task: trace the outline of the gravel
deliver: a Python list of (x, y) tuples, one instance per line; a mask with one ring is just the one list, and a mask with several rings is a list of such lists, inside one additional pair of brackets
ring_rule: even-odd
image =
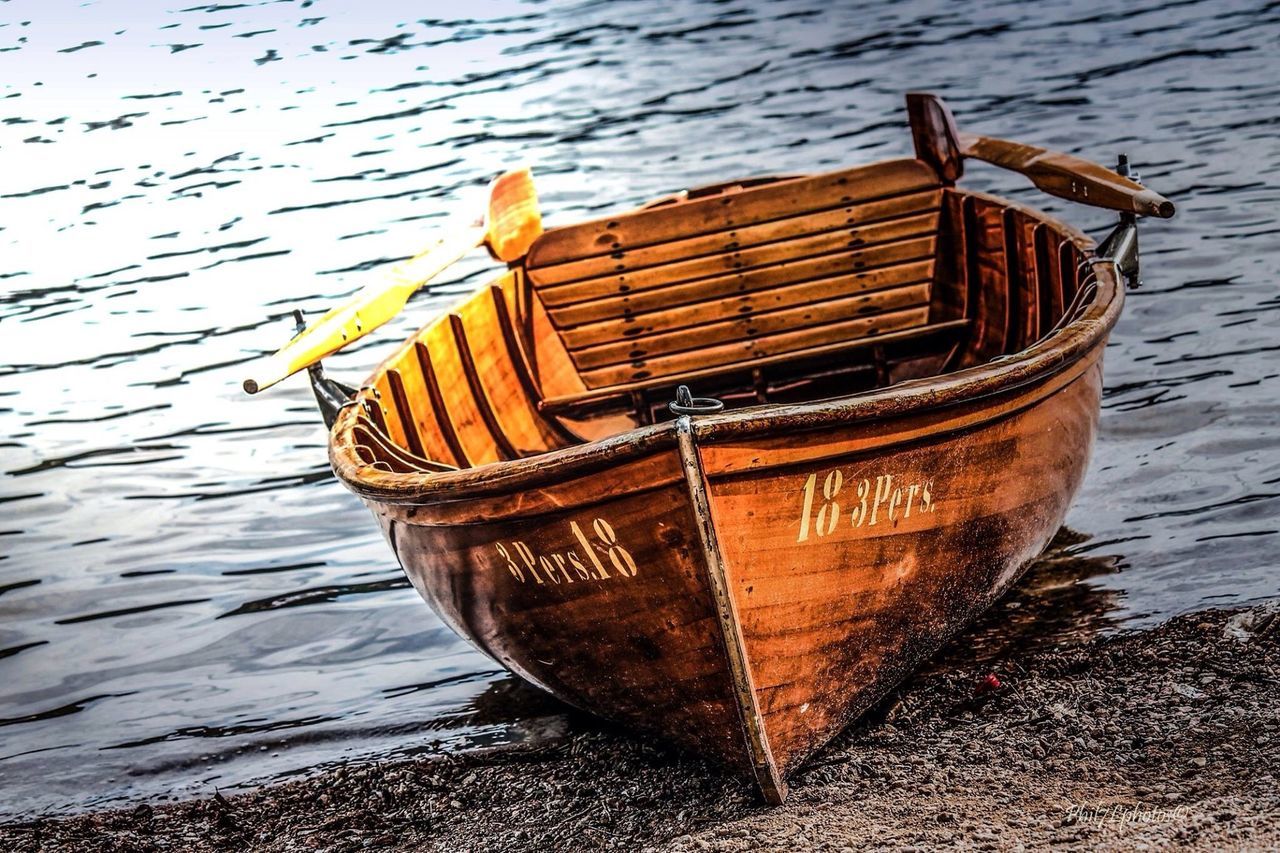
[(340, 769), (325, 775), (239, 794), (0, 827), (0, 849), (22, 851), (51, 849), (144, 851), (173, 849), (505, 851), (509, 850), (826, 851), (897, 849), (1264, 849), (1280, 847), (1280, 764), (1280, 623), (1275, 606), (1186, 614), (1150, 631), (1096, 634), (1106, 608), (1076, 608), (1098, 618), (1063, 620), (1072, 629), (1033, 633), (1008, 627), (1036, 623), (1036, 590), (1027, 588), (996, 608), (975, 629), (813, 759), (790, 781), (791, 796), (781, 808), (765, 808), (746, 782), (583, 717), (572, 717), (565, 737), (531, 747)]

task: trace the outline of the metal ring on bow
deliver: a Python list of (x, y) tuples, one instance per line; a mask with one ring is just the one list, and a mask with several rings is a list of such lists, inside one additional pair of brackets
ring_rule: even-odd
[(667, 406), (674, 415), (699, 415), (716, 413), (724, 410), (724, 403), (720, 400), (708, 397), (693, 397), (689, 387), (681, 384), (676, 391), (676, 399)]

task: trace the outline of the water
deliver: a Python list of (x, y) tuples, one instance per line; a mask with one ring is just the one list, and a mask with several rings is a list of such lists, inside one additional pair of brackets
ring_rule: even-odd
[[(1143, 229), (1146, 288), (1133, 294), (1109, 349), (1102, 429), (1089, 478), (1068, 520), (1076, 536), (1055, 565), (1095, 567), (1063, 582), (1100, 595), (1109, 625), (1147, 625), (1184, 610), (1275, 596), (1280, 457), (1277, 453), (1280, 243), (1280, 5), (1179, 1), (1136, 13), (1128, 3), (579, 3), (57, 3), (11, 0), (0, 5), (0, 574), (0, 816), (197, 793), (304, 772), (338, 761), (538, 737), (558, 724), (556, 708), (525, 693), (441, 625), (405, 583), (366, 511), (327, 471), (324, 434), (301, 378), (251, 400), (239, 392), (244, 362), (288, 337), (292, 307), (315, 313), (360, 285), (370, 266), (409, 254), (504, 166), (532, 163), (549, 222), (564, 222), (724, 177), (825, 169), (909, 152), (901, 93), (924, 87), (946, 95), (962, 126), (1111, 160), (1127, 150), (1150, 184), (1178, 202), (1179, 218)], [(399, 322), (332, 361), (332, 372), (355, 381), (412, 328), (484, 277), (479, 257), (414, 302)], [(975, 166), (965, 182), (1034, 203), (1100, 234), (1111, 216), (1046, 199), (1016, 177)]]

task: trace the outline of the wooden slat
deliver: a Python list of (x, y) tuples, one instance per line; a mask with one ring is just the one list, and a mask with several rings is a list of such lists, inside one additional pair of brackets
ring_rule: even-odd
[(871, 226), (859, 237), (850, 237), (847, 231), (827, 232), (718, 255), (691, 259), (602, 278), (593, 279), (538, 290), (539, 295), (553, 315), (555, 307), (582, 301), (675, 285), (683, 282), (784, 263), (818, 255), (851, 252), (855, 269), (887, 263), (889, 258), (921, 257), (922, 240), (932, 245), (936, 233), (937, 214), (931, 213)]
[(1045, 337), (1063, 315), (1065, 304), (1059, 266), (1057, 262), (1056, 247), (1050, 227), (1042, 223), (1035, 228), (1034, 245), (1037, 271), (1039, 276), (1040, 330), (1040, 337)]
[[(418, 429), (413, 406), (406, 392), (405, 384), (399, 371), (394, 368), (389, 368), (386, 372), (392, 400), (401, 423), (406, 441), (405, 448), (414, 455), (421, 457), (425, 455), (422, 441)], [(420, 401), (419, 405), (423, 405), (427, 401)]]
[(569, 329), (579, 325), (617, 318), (633, 318), (638, 325), (646, 314), (717, 299), (736, 294), (743, 294), (837, 276), (845, 277), (852, 290), (870, 290), (910, 283), (933, 276), (933, 250), (931, 245), (921, 243), (916, 245), (920, 257), (895, 259), (887, 253), (881, 256), (886, 265), (854, 268), (860, 259), (853, 253), (820, 256), (670, 287), (585, 302), (557, 309), (555, 319), (567, 341)]
[(471, 391), (461, 356), (456, 346), (448, 318), (444, 317), (429, 327), (424, 335), (424, 342), (430, 354), (443, 405), (442, 414), (451, 422), (457, 439), (471, 465), (479, 465), (500, 461), (503, 457), (502, 451), (486, 423), (479, 403)]
[(396, 446), (387, 441), (373, 428), (371, 423), (365, 422), (364, 426), (358, 425), (353, 428), (352, 435), (360, 451), (359, 455), (366, 464), (377, 466), (395, 473), (414, 473), (416, 468), (401, 461), (393, 450)]
[(422, 367), (415, 352), (407, 350), (390, 366), (398, 372), (405, 396), (410, 405), (413, 427), (421, 442), (421, 455), (428, 459), (453, 466), (457, 462), (456, 457), (445, 440), (423, 376)]
[(472, 349), (461, 317), (455, 313), (451, 313), (448, 318), (455, 346), (466, 381), (477, 410), (501, 459), (514, 459), (521, 455), (511, 443), (503, 427), (497, 418), (482, 379), (477, 369)]
[(1019, 311), (1018, 324), (1020, 328), (1018, 338), (1019, 347), (1024, 348), (1039, 339), (1041, 331), (1040, 271), (1037, 264), (1037, 255), (1035, 249), (1035, 230), (1039, 222), (1021, 211), (1013, 211), (1011, 217), (1012, 228), (1018, 263), (1018, 277), (1014, 284), (1018, 294)]
[(1074, 245), (1068, 240), (1063, 240), (1059, 245), (1058, 253), (1059, 267), (1059, 273), (1063, 286), (1063, 293), (1064, 305), (1071, 305), (1078, 291), (1079, 279), (1077, 268), (1077, 251)]
[(537, 382), (541, 397), (562, 396), (582, 392), (586, 388), (556, 328), (537, 293), (531, 291), (530, 314), (526, 321), (532, 346), (526, 351), (532, 363), (534, 376)]
[(404, 448), (408, 448), (404, 419), (396, 409), (390, 382), (388, 375), (384, 372), (374, 381), (375, 397), (373, 404), (380, 410), (381, 424), (384, 434), (396, 444)]
[[(617, 340), (574, 352), (573, 356), (581, 371), (626, 362), (639, 362), (678, 352), (703, 349), (733, 342), (760, 338), (793, 330), (842, 322), (851, 319), (928, 304), (929, 284), (922, 283), (914, 286), (812, 302), (776, 310), (700, 324), (695, 327), (652, 335), (637, 339)], [(794, 295), (794, 288), (779, 294), (785, 296)]]
[(794, 215), (799, 211), (821, 210), (856, 201), (862, 202), (901, 195), (940, 185), (931, 168), (914, 159), (902, 159), (810, 177), (778, 182), (737, 193), (692, 201), (678, 205), (630, 213), (545, 231), (529, 250), (527, 266), (533, 268), (739, 227), (743, 227)]
[(604, 342), (624, 342), (661, 332), (701, 325), (719, 319), (748, 319), (766, 311), (860, 294), (869, 301), (874, 301), (870, 294), (931, 282), (930, 262), (918, 262), (904, 267), (889, 268), (899, 271), (898, 275), (873, 277), (858, 275), (834, 276), (757, 291), (735, 292), (727, 296), (659, 311), (613, 319), (563, 330), (562, 337), (571, 352)]
[(434, 472), (458, 470), (452, 466), (416, 456), (393, 444), (377, 431), (369, 420), (361, 419), (353, 428), (353, 433), (360, 445), (370, 452), (371, 456), (365, 459), (368, 463), (380, 462), (387, 464), (394, 470), (402, 469), (407, 472)]
[(568, 446), (581, 443), (582, 439), (570, 432), (556, 419), (543, 417), (538, 407), (542, 397), (519, 343), (518, 334), (508, 309), (508, 303), (501, 288), (494, 287), (490, 289), (493, 302), (494, 319), (506, 349), (509, 363), (524, 397), (524, 403), (532, 419), (536, 421), (539, 430), (544, 432), (549, 446)]
[(438, 429), (438, 435), (447, 447), (457, 466), (461, 468), (471, 467), (471, 462), (459, 440), (448, 413), (440, 385), (429, 350), (422, 341), (416, 341), (413, 349), (419, 363), (421, 373)]
[(970, 281), (978, 297), (972, 314), (975, 320), (974, 342), (961, 365), (966, 366), (987, 361), (1003, 352), (1008, 321), (1006, 248), (1004, 239), (1003, 208), (972, 196), (965, 201), (966, 217), (965, 223), (970, 265)]
[(582, 377), (589, 388), (599, 388), (729, 364), (748, 363), (755, 359), (786, 353), (790, 353), (839, 341), (900, 330), (927, 323), (929, 309), (925, 306), (902, 311), (858, 318), (746, 340), (732, 342), (643, 361), (611, 366), (583, 372)]
[(973, 301), (969, 286), (963, 196), (953, 191), (946, 191), (943, 200), (943, 211), (940, 218), (937, 264), (933, 277), (934, 282), (931, 294), (931, 322), (968, 317)]
[[(704, 381), (750, 370), (769, 368), (799, 358), (807, 360), (832, 359), (870, 346), (881, 346), (936, 337), (951, 341), (974, 325), (969, 318), (930, 324), (895, 332), (889, 332), (865, 338), (857, 338), (809, 348), (799, 353), (785, 352), (756, 359), (744, 364), (731, 363), (689, 372), (680, 378), (689, 381)], [(638, 380), (617, 385), (548, 398), (540, 402), (539, 407), (542, 411), (570, 414), (577, 407), (661, 388), (671, 388), (673, 379), (665, 376)]]
[(862, 238), (871, 242), (874, 226), (884, 225), (892, 221), (939, 210), (941, 189), (931, 189), (868, 203), (850, 202), (831, 210), (815, 212), (799, 211), (785, 218), (750, 226), (665, 242), (660, 244), (529, 269), (529, 278), (536, 287), (543, 287), (622, 273), (681, 260), (733, 252), (742, 249), (830, 231), (846, 233), (850, 239)]
[(1000, 353), (1008, 353), (1023, 347), (1022, 339), (1023, 319), (1020, 258), (1017, 249), (1018, 243), (1015, 224), (1015, 212), (1010, 209), (1003, 209), (1000, 219), (1001, 235), (1003, 239), (1003, 256), (1005, 271), (1004, 292), (1006, 308), (1005, 315), (1006, 323), (1003, 335), (1003, 342)]
[(389, 436), (387, 423), (383, 408), (373, 396), (372, 393), (366, 393), (362, 391), (364, 395), (361, 401), (361, 405), (369, 419), (384, 436)]

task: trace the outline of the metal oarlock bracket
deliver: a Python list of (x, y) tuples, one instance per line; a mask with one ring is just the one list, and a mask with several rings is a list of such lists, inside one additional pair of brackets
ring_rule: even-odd
[[(1120, 212), (1119, 223), (1097, 248), (1097, 253), (1100, 258), (1111, 260), (1124, 278), (1126, 286), (1133, 290), (1141, 286), (1139, 271), (1139, 251), (1136, 213)], [(1120, 154), (1115, 172), (1137, 183), (1141, 183), (1138, 173), (1131, 169), (1127, 154)]]
[[(355, 389), (328, 377), (325, 373), (321, 362), (317, 361), (307, 368), (309, 378), (316, 401), (327, 429), (332, 429), (340, 409), (349, 403), (356, 394)], [(292, 312), (295, 321), (296, 333), (301, 333), (306, 327), (302, 312), (296, 309)]]
[(675, 401), (668, 404), (669, 411), (678, 416), (685, 415), (700, 415), (717, 413), (724, 409), (724, 403), (716, 398), (704, 397), (693, 397), (688, 386), (681, 385), (677, 388)]

